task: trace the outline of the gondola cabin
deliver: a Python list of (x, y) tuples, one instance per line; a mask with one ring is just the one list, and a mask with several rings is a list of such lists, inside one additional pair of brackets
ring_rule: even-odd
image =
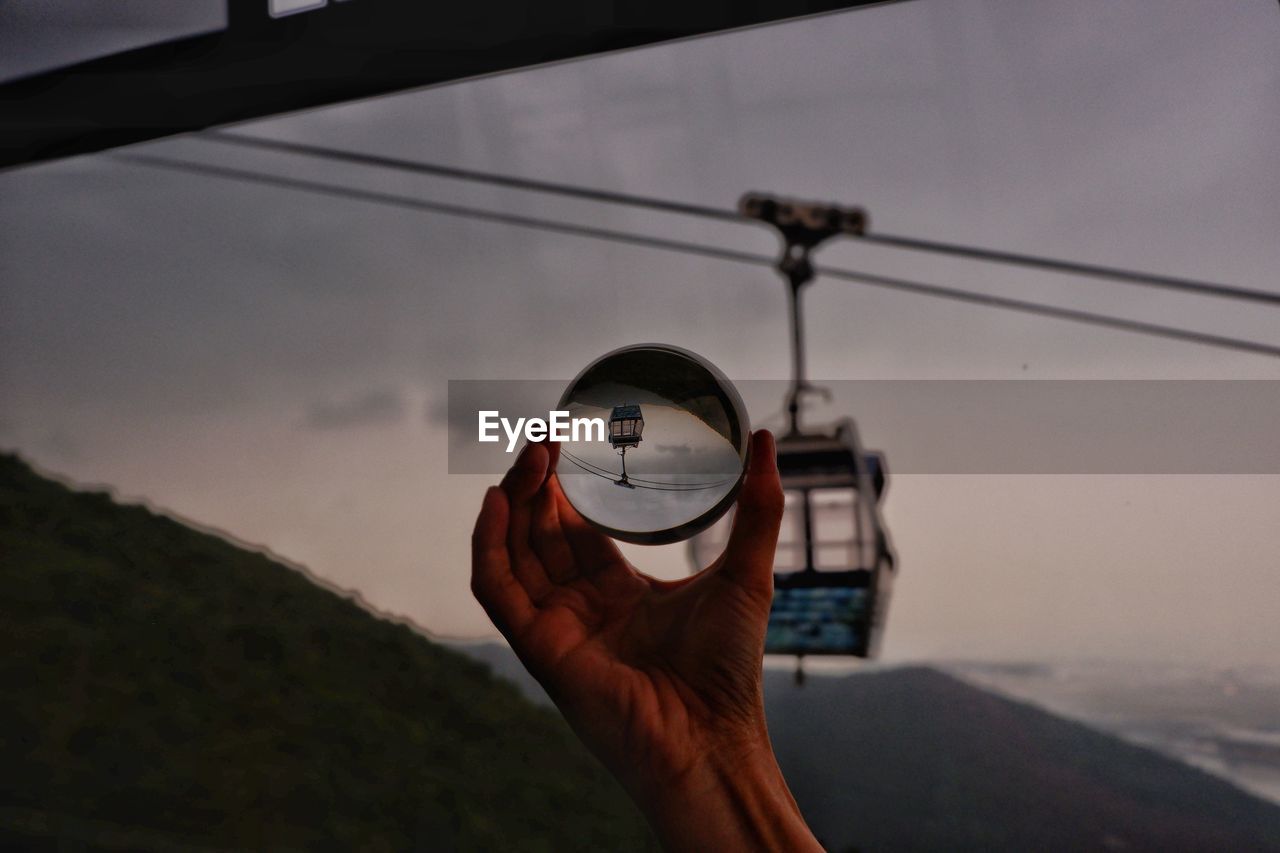
[[(766, 637), (766, 652), (774, 654), (874, 656), (880, 635), (896, 561), (879, 511), (886, 480), (885, 460), (879, 453), (863, 451), (853, 421), (844, 420), (828, 431), (784, 435), (777, 440), (779, 471), (785, 495), (785, 512), (775, 557), (775, 588)], [(723, 549), (731, 522), (726, 518), (690, 541), (690, 556), (695, 571), (713, 561)]]
[(620, 405), (613, 408), (608, 425), (608, 436), (611, 446), (620, 451), (637, 446), (641, 441), (644, 425), (644, 421), (639, 405)]

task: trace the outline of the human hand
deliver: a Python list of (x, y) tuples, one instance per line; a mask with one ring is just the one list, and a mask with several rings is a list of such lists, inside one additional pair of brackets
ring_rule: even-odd
[[(792, 825), (799, 816), (774, 761), (765, 725), (761, 681), (764, 636), (772, 595), (772, 564), (784, 504), (773, 438), (766, 430), (752, 435), (747, 471), (725, 553), (703, 572), (679, 581), (661, 581), (640, 573), (621, 555), (614, 543), (584, 520), (566, 499), (554, 472), (558, 444), (528, 444), (500, 485), (487, 491), (473, 536), (472, 590), (530, 672), (539, 680), (586, 745), (615, 773), (673, 846), (694, 846), (709, 828), (722, 843), (742, 827), (742, 797), (776, 805)], [(700, 810), (701, 826), (682, 825), (681, 812), (689, 797), (715, 801), (728, 825), (715, 829), (707, 807)], [(728, 790), (745, 782), (753, 793)], [(770, 833), (756, 826), (758, 842)]]

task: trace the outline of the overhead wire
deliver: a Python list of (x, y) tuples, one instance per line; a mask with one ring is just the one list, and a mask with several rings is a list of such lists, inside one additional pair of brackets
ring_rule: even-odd
[[(638, 482), (650, 483), (655, 485), (664, 486), (719, 486), (731, 481), (734, 478), (729, 478), (713, 481), (696, 481), (688, 483), (678, 483), (650, 480), (629, 475), (629, 479)], [(601, 466), (588, 462), (580, 457), (576, 457), (581, 461), (599, 470), (616, 476), (620, 476), (620, 472), (614, 472)], [(562, 444), (560, 452), (572, 456), (574, 456), (564, 449)]]
[[(454, 179), (706, 218), (741, 223), (763, 224), (734, 210), (650, 196), (632, 194), (451, 166), (413, 159), (355, 151), (310, 143), (275, 139), (220, 130), (202, 132), (199, 137), (219, 143)], [(1280, 293), (1112, 267), (872, 231), (868, 233), (844, 235), (865, 242), (904, 250), (942, 254), (970, 259), (1115, 281), (1123, 283), (1280, 306)]]
[[(639, 483), (647, 483), (655, 485), (663, 485), (663, 487), (678, 487), (683, 488), (687, 487), (712, 488), (731, 482), (732, 478), (717, 480), (704, 480), (704, 482), (686, 483), (664, 483), (659, 480), (651, 480), (634, 476), (628, 475), (627, 479)], [(576, 456), (564, 449), (562, 443), (560, 454), (566, 456), (582, 465), (588, 466), (610, 476), (622, 476), (621, 471), (613, 471), (585, 460), (580, 456)]]
[[(115, 154), (111, 158), (121, 162), (166, 169), (396, 207), (670, 251), (773, 269), (776, 260), (768, 255), (672, 239), (434, 201), (347, 186), (149, 154)], [(1102, 327), (1280, 358), (1279, 345), (1186, 329), (938, 285), (922, 283), (825, 266), (819, 268), (820, 274), (869, 286)]]
[[(662, 491), (673, 491), (682, 492), (703, 491), (723, 485), (725, 481), (699, 486), (684, 487), (680, 484), (647, 485), (655, 481), (641, 480), (628, 476), (625, 482), (635, 488)], [(609, 480), (614, 483), (622, 483), (614, 477), (622, 477), (621, 472), (612, 472), (594, 465), (579, 458), (561, 448), (560, 454), (572, 463), (587, 473)]]
[(848, 270), (818, 266), (814, 269), (820, 275), (876, 287), (995, 308), (1083, 323), (1119, 330), (1157, 336), (1194, 343), (1238, 350), (1268, 356), (1280, 356), (1280, 346), (1254, 341), (1225, 336), (1049, 305), (974, 291), (969, 291)]
[(372, 154), (300, 142), (272, 139), (218, 130), (210, 130), (197, 135), (202, 138), (226, 144), (308, 156), (367, 166), (393, 169), (408, 172), (570, 197), (727, 221), (741, 222), (745, 218), (735, 211), (673, 200), (570, 185), (383, 155)]
[[(628, 474), (628, 481), (648, 484), (658, 487), (670, 487), (677, 490), (697, 490), (703, 488), (713, 488), (730, 482), (735, 478), (728, 478), (717, 481), (704, 481), (689, 483), (677, 483), (665, 482), (635, 477)], [(622, 472), (616, 472), (590, 462), (567, 451), (561, 446), (560, 453), (569, 458), (581, 467), (586, 466), (611, 477), (620, 477)]]

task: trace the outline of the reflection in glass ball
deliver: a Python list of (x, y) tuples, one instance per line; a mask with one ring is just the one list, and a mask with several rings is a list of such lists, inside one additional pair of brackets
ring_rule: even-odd
[(727, 378), (710, 363), (689, 351), (663, 344), (641, 344), (615, 350), (594, 361), (568, 386), (557, 408), (568, 412), (570, 418), (600, 418), (606, 426), (603, 437), (585, 430), (561, 443), (557, 474), (566, 497), (583, 517), (614, 538), (637, 544), (665, 544), (689, 538), (716, 521), (731, 506), (745, 471), (749, 424), (743, 401)]

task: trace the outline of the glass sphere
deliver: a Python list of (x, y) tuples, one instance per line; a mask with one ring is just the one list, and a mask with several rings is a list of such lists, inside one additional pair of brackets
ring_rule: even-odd
[(744, 475), (750, 427), (746, 410), (736, 389), (720, 371), (702, 357), (681, 348), (662, 344), (639, 344), (618, 349), (593, 361), (566, 389), (557, 408), (568, 412), (571, 419), (598, 419), (604, 423), (581, 429), (561, 443), (556, 475), (568, 500), (583, 517), (613, 538), (637, 544), (666, 544), (689, 538), (711, 525), (732, 505)]

